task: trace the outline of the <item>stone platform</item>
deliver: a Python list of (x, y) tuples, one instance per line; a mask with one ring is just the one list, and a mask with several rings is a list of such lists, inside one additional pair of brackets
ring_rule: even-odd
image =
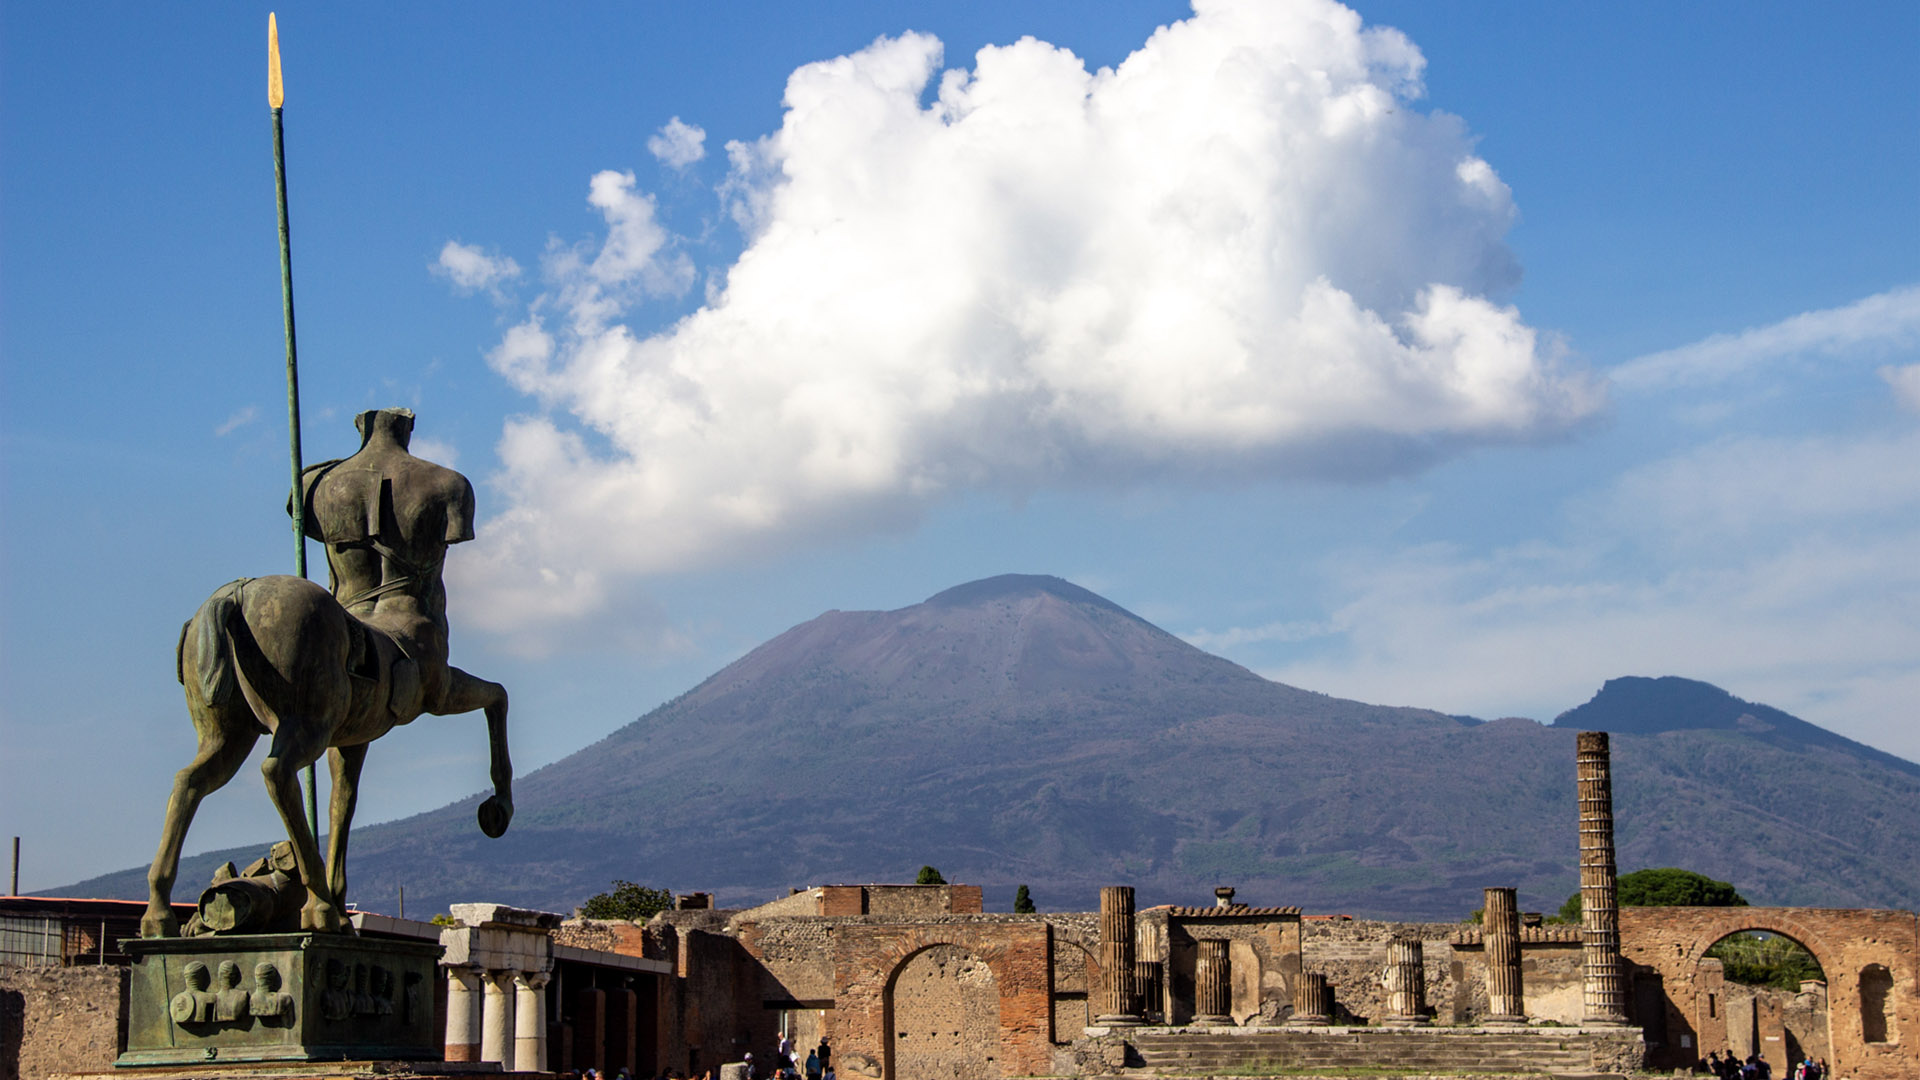
[(1541, 1076), (1609, 1075), (1635, 1070), (1644, 1052), (1639, 1029), (1554, 1027), (1424, 1028), (1349, 1027), (1193, 1027), (1177, 1028), (1143, 1027), (1088, 1030), (1098, 1040), (1123, 1040), (1131, 1050), (1125, 1057), (1132, 1066), (1118, 1074), (1170, 1077), (1229, 1076), (1283, 1069), (1304, 1074), (1312, 1070), (1379, 1069), (1416, 1075), (1421, 1070), (1458, 1074)]

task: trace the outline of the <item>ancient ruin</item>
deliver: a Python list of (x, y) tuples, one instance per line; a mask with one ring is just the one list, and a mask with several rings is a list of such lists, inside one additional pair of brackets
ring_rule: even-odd
[[(1249, 1068), (1449, 1070), (1606, 1072), (1693, 1067), (1709, 1051), (1755, 1053), (1783, 1066), (1789, 1054), (1816, 1054), (1853, 1080), (1912, 1076), (1920, 1066), (1920, 917), (1911, 912), (1769, 908), (1614, 908), (1609, 747), (1604, 739), (1581, 738), (1577, 770), (1583, 899), (1582, 926), (1553, 926), (1518, 910), (1513, 888), (1486, 888), (1481, 924), (1381, 922), (1305, 915), (1296, 907), (1247, 905), (1222, 886), (1208, 905), (1136, 908), (1130, 886), (1104, 888), (1098, 912), (987, 914), (976, 885), (816, 885), (750, 909), (715, 909), (706, 894), (689, 894), (645, 924), (587, 920), (490, 904), (455, 905), (449, 927), (356, 914), (357, 938), (314, 933), (147, 941), (181, 960), (165, 981), (137, 971), (126, 995), (138, 1027), (142, 1009), (164, 1009), (167, 1023), (223, 1049), (251, 1031), (289, 1035), (302, 1018), (382, 1024), (398, 1040), (424, 1037), (435, 1057), (525, 1072), (590, 1068), (699, 1075), (754, 1054), (763, 1072), (783, 1035), (805, 1052), (825, 1048), (839, 1076), (853, 1078), (1204, 1075)], [(74, 1013), (74, 1025), (113, 1012), (115, 985), (85, 978), (109, 963), (109, 925), (132, 926), (140, 905), (100, 900), (72, 911), (40, 968), (0, 965), (0, 989), (48, 1002), (83, 985), (103, 997), (99, 1011)], [(1807, 947), (1828, 976), (1795, 994), (1738, 992), (1708, 949), (1741, 930), (1780, 934)], [(44, 1004), (30, 1004), (36, 1032), (18, 1053), (38, 1063), (49, 1053), (39, 1033), (65, 1030)], [(218, 961), (190, 953), (220, 940), (259, 951)], [(0, 901), (0, 920), (24, 920), (22, 901)], [(307, 942), (302, 953), (267, 948), (292, 936)], [(229, 880), (273, 881), (253, 866)], [(392, 962), (411, 947), (421, 967)]]

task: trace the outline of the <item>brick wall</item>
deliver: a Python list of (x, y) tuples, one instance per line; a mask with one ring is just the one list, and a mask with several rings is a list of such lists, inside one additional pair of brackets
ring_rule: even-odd
[[(1719, 1048), (1713, 1040), (1734, 1038), (1727, 1029), (1744, 1019), (1721, 1006), (1718, 1017), (1708, 1016), (1709, 994), (1718, 1002), (1735, 993), (1732, 985), (1720, 985), (1719, 965), (1704, 958), (1705, 950), (1730, 933), (1746, 930), (1776, 932), (1799, 942), (1813, 954), (1827, 976), (1829, 1059), (1836, 1075), (1861, 1080), (1904, 1078), (1920, 1075), (1920, 916), (1904, 911), (1794, 908), (1622, 908), (1620, 912), (1623, 957), (1658, 978), (1666, 1007), (1667, 1045), (1649, 1060), (1654, 1067), (1690, 1066), (1689, 1058)], [(1884, 1041), (1875, 1040), (1875, 1021), (1884, 1024)], [(1681, 1047), (1681, 1034), (1693, 1036), (1691, 1047)], [(1765, 1007), (1784, 1013), (1784, 1002)], [(1771, 1062), (1779, 1076), (1784, 1062)]]
[(119, 966), (59, 968), (0, 966), (0, 1080), (35, 1080), (55, 1072), (110, 1071), (124, 1039), (127, 970)]

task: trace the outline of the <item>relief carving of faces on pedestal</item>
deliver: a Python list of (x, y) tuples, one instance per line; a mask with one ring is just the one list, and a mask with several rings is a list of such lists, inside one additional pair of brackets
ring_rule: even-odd
[(254, 989), (250, 997), (249, 1007), (252, 1015), (264, 1023), (291, 1020), (294, 1007), (292, 995), (281, 991), (281, 977), (275, 965), (269, 962), (261, 962), (254, 967)]
[(249, 994), (239, 987), (241, 977), (238, 964), (230, 959), (219, 963), (215, 982), (219, 989), (215, 993), (216, 1003), (214, 1017), (216, 1021), (229, 1023), (244, 1020), (249, 1014)]
[(198, 961), (191, 961), (185, 967), (182, 974), (187, 987), (169, 1001), (169, 1014), (176, 1023), (183, 1024), (212, 1023), (217, 1003), (216, 995), (210, 992), (211, 974), (205, 964)]
[(322, 997), (323, 1017), (331, 1022), (348, 1019), (353, 1013), (354, 996), (348, 985), (350, 973), (346, 964), (337, 958), (329, 958), (326, 962), (326, 988)]

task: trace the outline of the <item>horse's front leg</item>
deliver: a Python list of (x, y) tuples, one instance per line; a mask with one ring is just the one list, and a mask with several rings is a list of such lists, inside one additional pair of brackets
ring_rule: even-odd
[(332, 781), (329, 814), (329, 839), (327, 855), (327, 885), (335, 904), (344, 904), (347, 891), (345, 861), (351, 822), (357, 802), (357, 786), (369, 744), (332, 748), (328, 754)]
[(488, 837), (498, 838), (508, 829), (514, 810), (511, 792), (513, 772), (509, 754), (507, 736), (508, 694), (502, 685), (475, 677), (457, 668), (450, 667), (448, 688), (440, 707), (433, 710), (438, 715), (451, 715), (484, 708), (488, 726), (491, 772), (494, 794), (482, 803), (478, 811), (479, 826)]

